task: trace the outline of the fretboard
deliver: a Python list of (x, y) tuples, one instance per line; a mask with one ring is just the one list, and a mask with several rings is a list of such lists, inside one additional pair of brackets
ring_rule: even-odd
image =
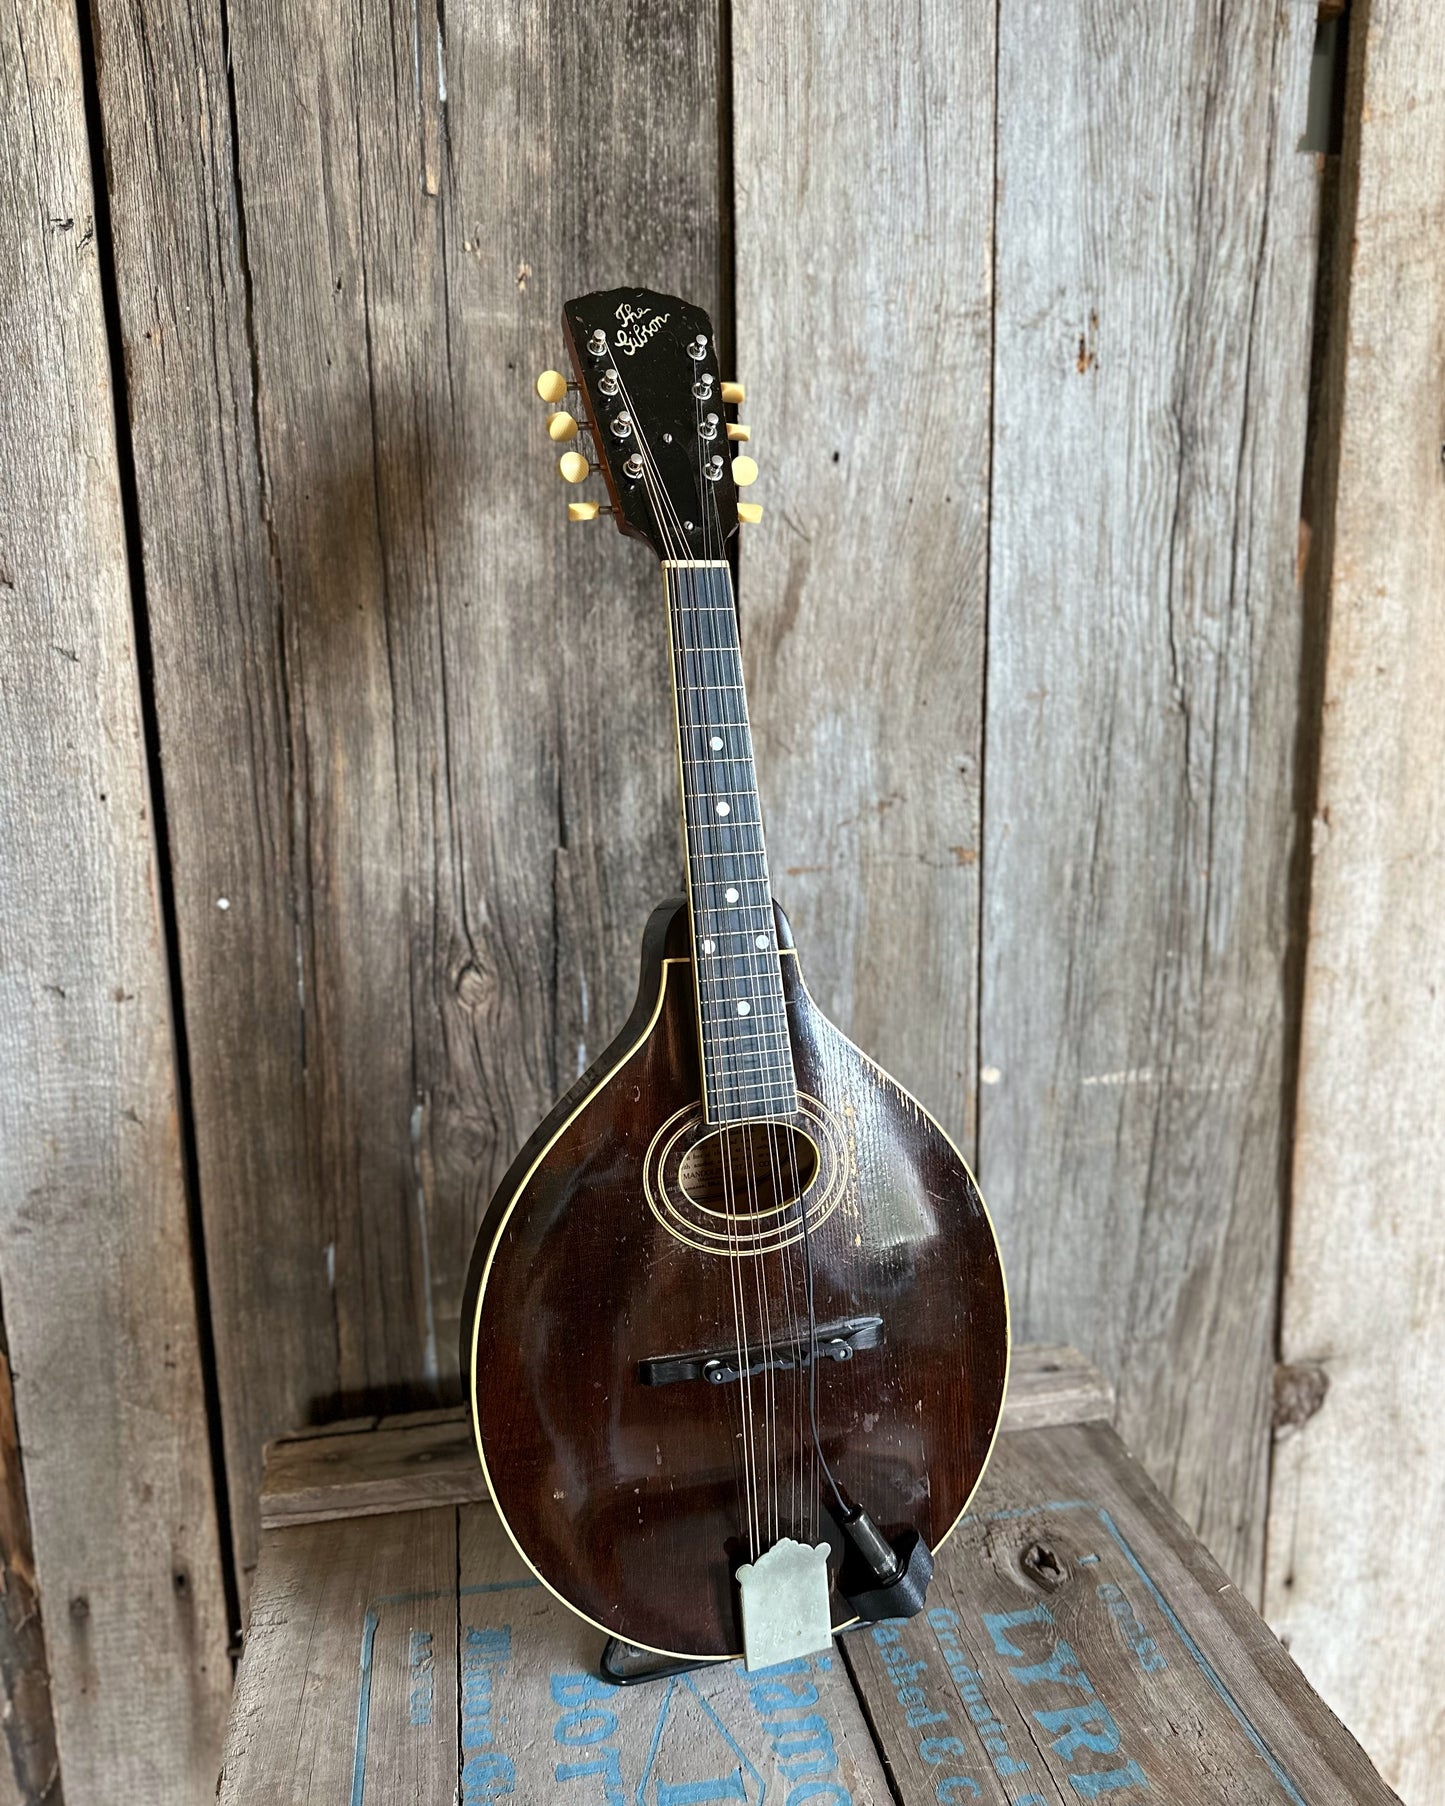
[(666, 562), (664, 566), (669, 604), (693, 944), (706, 1115), (714, 1124), (792, 1113), (798, 1104), (746, 703), (731, 574), (727, 564)]

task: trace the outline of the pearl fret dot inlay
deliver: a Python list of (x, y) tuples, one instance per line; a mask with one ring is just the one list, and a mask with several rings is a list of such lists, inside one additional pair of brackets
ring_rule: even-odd
[(738, 902), (740, 893), (735, 887), (729, 887), (724, 892), (725, 900), (730, 904)]
[(739, 1016), (745, 1016), (749, 1014), (751, 1009), (750, 1003), (746, 1001), (740, 1001), (737, 1006), (737, 1012)]

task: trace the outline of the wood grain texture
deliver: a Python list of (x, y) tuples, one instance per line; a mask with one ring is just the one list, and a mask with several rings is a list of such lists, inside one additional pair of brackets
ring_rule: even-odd
[(1248, 1806), (1393, 1806), (1394, 1798), (1264, 1624), (1102, 1422), (1007, 1435), (970, 1511), (942, 1553), (925, 1614), (849, 1631), (831, 1651), (749, 1674), (735, 1661), (618, 1692), (595, 1678), (602, 1638), (558, 1604), (526, 1570), (494, 1513), (474, 1505), (266, 1531), (221, 1794), (223, 1806), (339, 1800), (627, 1800), (662, 1806), (717, 1800), (912, 1806), (973, 1800), (1072, 1806), (1079, 1800), (1141, 1798)]
[[(459, 1696), (457, 1681), (457, 1520), (453, 1511), (413, 1511), (385, 1518), (294, 1527), (272, 1542), (252, 1596), (245, 1656), (240, 1664), (217, 1796), (224, 1806), (297, 1806), (316, 1801), (361, 1800), (352, 1786), (361, 1724), (372, 1719), (384, 1734), (366, 1740), (366, 1798), (438, 1806), (456, 1800)], [(418, 1635), (429, 1661), (427, 1736), (407, 1735)], [(359, 1711), (358, 1678), (366, 1687), (367, 1713)]]
[[(467, 1408), (396, 1417), (379, 1425), (367, 1419), (346, 1429), (332, 1424), (310, 1433), (277, 1439), (267, 1450), (260, 1506), (261, 1528), (407, 1509), (426, 1503), (438, 1505), (485, 1501), (488, 1495)], [(1114, 1401), (1108, 1383), (1072, 1349), (1025, 1346), (1013, 1349), (1000, 1432), (1109, 1418)]]
[(8, 1352), (0, 1348), (0, 1693), (5, 1752), (0, 1764), (0, 1806), (60, 1806), (60, 1775), (33, 1544), (16, 1419)]
[(452, 1397), (459, 1288), (481, 1204), (515, 1148), (625, 1011), (643, 917), (680, 874), (661, 589), (648, 560), (601, 527), (568, 529), (531, 375), (558, 358), (563, 297), (619, 278), (678, 286), (716, 311), (719, 294), (716, 15), (668, 0), (386, 13), (335, 1), (319, 9), (101, 2), (96, 10), (131, 402), (225, 1431), (240, 1562), (253, 1560), (262, 1442), (308, 1417)]
[(1437, 1524), (1445, 1508), (1445, 1481), (1435, 1429), (1445, 1325), (1440, 1222), (1445, 1180), (1439, 1109), (1445, 1092), (1445, 952), (1439, 913), (1445, 886), (1445, 724), (1439, 701), (1445, 678), (1445, 265), (1445, 53), (1436, 9), (1406, 0), (1376, 0), (1352, 13), (1352, 63), (1341, 227), (1343, 312), (1336, 317), (1329, 384), (1338, 439), (1325, 687), (1282, 1350), (1290, 1366), (1316, 1376), (1313, 1415), (1298, 1410), (1278, 1441), (1271, 1490), (1267, 1614), (1306, 1671), (1412, 1806), (1445, 1801), (1445, 1734), (1434, 1679), (1445, 1596), (1435, 1564), (1416, 1559), (1409, 1526)]
[(1359, 1746), (1310, 1687), (1263, 1621), (1103, 1423), (1005, 1437), (966, 1522), (944, 1550), (925, 1615), (849, 1634), (843, 1649), (903, 1801), (1032, 1799), (1040, 1806), (1073, 1806), (1081, 1797), (1229, 1803), (1234, 1806), (1396, 1805)]
[(286, 1528), (265, 1532), (219, 1797), (222, 1806), (289, 1806), (346, 1799), (446, 1806), (489, 1799), (671, 1802), (782, 1799), (787, 1791), (866, 1806), (886, 1806), (891, 1794), (844, 1665), (831, 1655), (801, 1660), (786, 1677), (751, 1683), (736, 1663), (622, 1692), (595, 1678), (603, 1639), (564, 1608), (527, 1572), (492, 1510), (473, 1506)]
[(1068, 1339), (1117, 1381), (1122, 1431), (1230, 1572), (1259, 1596), (1279, 1224), (1293, 767), (1301, 627), (1296, 561), (1314, 261), (1316, 161), (1299, 151), (1314, 28), (1314, 4), (1067, 7), (1006, 0), (1000, 12), (996, 335), (983, 892), (980, 1179), (999, 1215), (1019, 1334)]
[(213, 1787), (231, 1674), (200, 1366), (156, 872), (75, 15), (61, 7), (21, 4), (0, 23), (0, 359), (6, 375), (0, 440), (0, 845), (0, 1270), (0, 1282), (50, 1665), (55, 1723), (68, 1806), (110, 1806), (120, 1798), (189, 1806)]
[(974, 1143), (980, 773), (989, 424), (994, 5), (988, 4), (786, 7), (741, 0), (732, 9), (738, 359), (767, 517), (744, 532), (739, 593), (757, 759), (775, 890), (791, 914), (821, 1008), (921, 1100), (970, 1154)]

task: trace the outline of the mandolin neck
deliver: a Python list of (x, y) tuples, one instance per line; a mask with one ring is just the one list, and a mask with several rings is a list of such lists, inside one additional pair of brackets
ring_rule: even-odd
[(727, 563), (667, 561), (663, 565), (667, 589), (691, 923), (706, 1115), (714, 1124), (790, 1114), (797, 1109), (797, 1095), (743, 676), (731, 572)]

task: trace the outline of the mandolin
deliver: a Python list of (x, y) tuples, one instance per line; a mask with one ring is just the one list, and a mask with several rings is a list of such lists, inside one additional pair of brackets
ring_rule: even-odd
[[(627, 1025), (524, 1145), (485, 1212), (463, 1297), (461, 1357), (480, 1457), (499, 1515), (527, 1564), (568, 1607), (615, 1638), (669, 1657), (702, 1658), (816, 1647), (833, 1629), (920, 1609), (936, 1550), (965, 1510), (996, 1436), (1008, 1365), (1008, 1308), (997, 1241), (973, 1175), (941, 1126), (823, 1015), (806, 989), (788, 921), (771, 893), (727, 544), (761, 510), (737, 499), (757, 469), (732, 447), (749, 436), (730, 414), (743, 390), (722, 380), (708, 315), (676, 297), (625, 287), (568, 302), (563, 320), (574, 380), (549, 370), (537, 382), (542, 399), (577, 407), (548, 416), (554, 442), (589, 436), (595, 457), (565, 450), (560, 474), (578, 482), (600, 468), (617, 526), (648, 544), (662, 564), (673, 683), (687, 895), (657, 907), (643, 932), (640, 991)], [(788, 1616), (783, 1642), (764, 1620), (795, 1583), (807, 1588), (813, 1640)], [(594, 519), (601, 505), (578, 500), (571, 518)]]

